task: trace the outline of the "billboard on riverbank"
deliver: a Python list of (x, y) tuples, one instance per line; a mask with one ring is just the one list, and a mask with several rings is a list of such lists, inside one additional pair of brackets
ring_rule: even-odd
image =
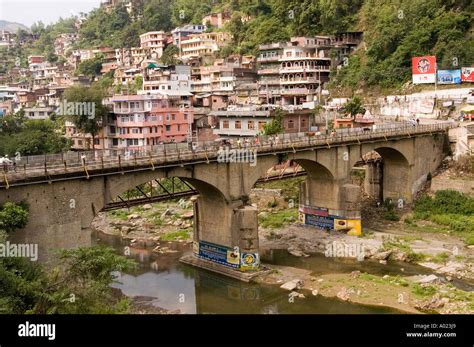
[(464, 82), (474, 82), (474, 67), (462, 67), (461, 70), (461, 81)]
[(431, 83), (435, 83), (436, 79), (436, 56), (424, 56), (420, 57), (412, 57), (412, 74), (413, 84)]
[(457, 69), (459, 70), (438, 70), (437, 73), (437, 83), (440, 84), (460, 84), (461, 82), (461, 70)]

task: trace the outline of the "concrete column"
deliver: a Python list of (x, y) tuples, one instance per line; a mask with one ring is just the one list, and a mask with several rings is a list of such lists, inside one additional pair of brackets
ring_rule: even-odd
[(300, 185), (300, 196), (299, 219), (300, 223), (328, 230), (328, 231), (337, 230), (345, 231), (349, 234), (357, 235), (361, 235), (360, 195), (360, 186), (347, 183), (343, 180), (335, 180), (328, 177), (327, 179), (321, 178), (316, 179), (309, 177)]
[(382, 180), (383, 164), (380, 160), (376, 162), (370, 162), (365, 166), (366, 170), (366, 174), (364, 182), (364, 189), (366, 193), (377, 201), (383, 201), (382, 190)]
[(223, 271), (231, 270), (250, 271), (259, 269), (260, 262), (258, 250), (259, 246), (258, 235), (257, 208), (252, 206), (245, 205), (241, 200), (233, 201), (229, 203), (223, 200), (219, 201), (207, 198), (201, 194), (194, 203), (194, 255), (200, 259), (213, 262), (220, 265)]

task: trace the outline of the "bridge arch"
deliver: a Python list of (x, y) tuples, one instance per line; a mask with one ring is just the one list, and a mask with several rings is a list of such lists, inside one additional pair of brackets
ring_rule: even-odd
[[(395, 199), (395, 200), (402, 199), (405, 201), (411, 201), (412, 194), (411, 191), (411, 168), (410, 157), (404, 153), (403, 148), (398, 148), (390, 146), (362, 146), (360, 158), (367, 158), (368, 153), (375, 152), (381, 157), (381, 161), (374, 161), (368, 160), (366, 166), (366, 176), (369, 181), (366, 185), (372, 185), (376, 184), (379, 186), (373, 190), (377, 192), (374, 197), (376, 200)], [(351, 169), (355, 166), (357, 162), (352, 162)]]

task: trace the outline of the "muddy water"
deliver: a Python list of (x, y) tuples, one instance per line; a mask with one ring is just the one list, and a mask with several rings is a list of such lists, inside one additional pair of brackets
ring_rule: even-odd
[[(398, 313), (398, 311), (388, 308), (359, 305), (321, 297), (305, 293), (306, 298), (290, 300), (287, 292), (275, 286), (246, 283), (179, 263), (180, 257), (191, 252), (191, 244), (177, 243), (162, 243), (176, 251), (175, 253), (159, 255), (145, 249), (131, 249), (131, 255), (139, 264), (139, 269), (132, 273), (122, 273), (119, 282), (113, 286), (119, 289), (126, 295), (130, 297), (140, 297), (155, 306), (173, 311), (178, 310), (182, 313), (230, 314), (243, 314), (247, 313), (264, 314), (303, 314), (318, 313), (329, 314)], [(118, 237), (93, 232), (93, 243), (107, 244), (121, 251), (129, 244)], [(284, 258), (280, 257), (277, 262), (283, 265), (290, 265), (299, 258), (289, 257)]]

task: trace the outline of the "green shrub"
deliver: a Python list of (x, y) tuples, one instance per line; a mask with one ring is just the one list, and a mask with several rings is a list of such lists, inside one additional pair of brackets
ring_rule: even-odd
[(28, 219), (28, 205), (21, 203), (17, 204), (10, 202), (6, 202), (0, 209), (0, 228), (7, 232), (11, 232), (16, 229), (20, 229), (26, 226)]

